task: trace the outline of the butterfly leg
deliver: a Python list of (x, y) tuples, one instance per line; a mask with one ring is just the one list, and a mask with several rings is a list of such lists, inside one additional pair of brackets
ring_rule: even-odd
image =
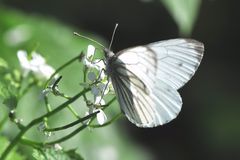
[(99, 105), (102, 100), (105, 92), (108, 86), (110, 81), (108, 76), (107, 78), (107, 82), (103, 89), (102, 89), (101, 93), (101, 97), (99, 101)]

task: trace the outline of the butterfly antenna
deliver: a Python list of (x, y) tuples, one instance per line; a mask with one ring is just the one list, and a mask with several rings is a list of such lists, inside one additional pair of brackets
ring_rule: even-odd
[(113, 31), (113, 32), (110, 43), (109, 48), (110, 51), (112, 45), (115, 34), (116, 30), (118, 26), (118, 23), (116, 23), (115, 27)]
[(76, 32), (74, 32), (74, 35), (81, 37), (88, 40), (97, 44), (103, 48), (107, 48), (105, 46), (95, 40), (80, 34)]

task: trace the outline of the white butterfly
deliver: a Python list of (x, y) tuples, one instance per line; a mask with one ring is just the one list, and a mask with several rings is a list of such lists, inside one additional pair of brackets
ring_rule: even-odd
[(200, 42), (190, 39), (173, 39), (152, 43), (147, 45), (130, 48), (121, 51), (115, 54), (108, 49), (105, 49), (107, 68), (106, 66), (107, 73), (110, 77), (121, 109), (128, 119), (138, 127), (155, 127), (167, 123), (175, 118), (180, 112), (182, 105), (182, 100), (180, 95), (177, 90), (183, 86), (188, 81), (189, 81), (197, 69), (203, 56), (204, 49), (204, 45)]

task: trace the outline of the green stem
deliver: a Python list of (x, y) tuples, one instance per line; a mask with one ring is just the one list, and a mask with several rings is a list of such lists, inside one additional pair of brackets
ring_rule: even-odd
[[(67, 107), (72, 114), (78, 119), (79, 119), (79, 115), (78, 114), (75, 110), (71, 105), (68, 105)], [(68, 100), (70, 100), (72, 97), (64, 95), (65, 94), (60, 94), (62, 95), (57, 95)], [(50, 104), (45, 104), (48, 106), (50, 106)], [(84, 93), (83, 96), (85, 95)]]
[(39, 148), (44, 146), (44, 144), (42, 143), (33, 141), (28, 139), (24, 137), (22, 137), (20, 141), (20, 143), (30, 146), (32, 146), (34, 148)]
[(19, 133), (8, 146), (3, 153), (0, 159), (3, 160), (5, 159), (10, 152), (16, 145), (21, 138), (27, 131), (27, 130), (33, 126), (33, 123), (29, 123), (29, 125), (28, 125), (19, 132)]
[[(43, 130), (46, 131), (50, 132), (53, 131), (58, 131), (60, 130), (69, 128), (86, 120), (95, 116), (96, 116), (97, 112), (98, 114), (99, 112), (100, 111), (93, 113), (83, 118), (73, 122), (67, 125), (60, 127), (49, 129)], [(38, 142), (30, 140), (24, 137), (22, 137), (20, 141), (23, 144), (34, 147), (35, 148), (39, 148), (44, 146), (45, 145), (54, 144), (53, 142), (45, 143)], [(80, 128), (82, 129), (78, 129), (71, 134), (71, 136), (67, 136), (69, 139), (70, 137), (75, 135), (75, 132), (79, 131), (85, 128), (86, 127), (81, 126)], [(65, 136), (65, 140), (67, 139)], [(57, 141), (59, 141), (58, 139)]]
[(96, 111), (98, 112), (95, 112), (84, 117), (73, 122), (63, 126), (54, 128), (45, 129), (44, 131), (50, 132), (55, 131), (63, 130), (74, 126), (75, 125), (76, 125), (88, 119), (93, 117), (94, 116), (101, 111)]
[(45, 145), (50, 145), (63, 142), (64, 141), (72, 137), (88, 126), (89, 125), (83, 125), (81, 126), (66, 136), (63, 137), (57, 140), (45, 143)]
[(114, 102), (116, 100), (116, 96), (110, 100), (107, 104), (103, 105), (100, 106), (104, 107), (104, 109)]
[(33, 126), (43, 121), (45, 117), (49, 117), (60, 111), (65, 108), (65, 107), (73, 102), (83, 95), (85, 93), (89, 91), (91, 89), (87, 88), (89, 89), (85, 89), (79, 93), (74, 96), (69, 100), (60, 105), (56, 108), (50, 112), (47, 113), (41, 116), (40, 117), (33, 120), (18, 133), (18, 134), (12, 141), (5, 150), (2, 154), (1, 158), (0, 159), (3, 160), (4, 160), (11, 151), (21, 139), (22, 136)]
[(50, 105), (46, 96), (44, 96), (44, 100), (47, 112), (50, 112), (52, 110), (51, 105)]
[(79, 119), (80, 118), (78, 114), (71, 105), (68, 105), (67, 107), (71, 113), (75, 116), (75, 118)]
[[(78, 119), (80, 118), (78, 114), (75, 110), (71, 105), (68, 105), (67, 107), (69, 110), (74, 116), (75, 117)], [(68, 96), (64, 94), (59, 94), (61, 95), (57, 95), (65, 99), (69, 100), (73, 97)], [(83, 96), (85, 95), (84, 93)]]
[[(84, 65), (83, 78), (83, 82), (86, 83), (86, 77), (88, 68), (85, 66)], [(83, 97), (85, 102), (87, 103), (88, 101), (87, 96), (86, 98), (86, 94), (84, 94)], [(88, 105), (89, 104), (87, 104), (87, 105)]]
[(81, 53), (81, 54), (71, 59), (67, 62), (61, 66), (57, 69), (56, 70), (50, 77), (46, 82), (45, 84), (45, 88), (47, 88), (48, 85), (52, 78), (63, 69), (72, 63), (77, 60), (81, 60), (82, 56), (83, 58), (83, 53)]

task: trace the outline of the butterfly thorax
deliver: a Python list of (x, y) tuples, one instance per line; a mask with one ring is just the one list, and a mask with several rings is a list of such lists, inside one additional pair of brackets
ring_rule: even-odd
[(108, 75), (110, 75), (112, 71), (111, 70), (111, 66), (110, 68), (111, 64), (115, 58), (115, 54), (110, 50), (106, 48), (104, 50), (106, 61), (106, 71)]

